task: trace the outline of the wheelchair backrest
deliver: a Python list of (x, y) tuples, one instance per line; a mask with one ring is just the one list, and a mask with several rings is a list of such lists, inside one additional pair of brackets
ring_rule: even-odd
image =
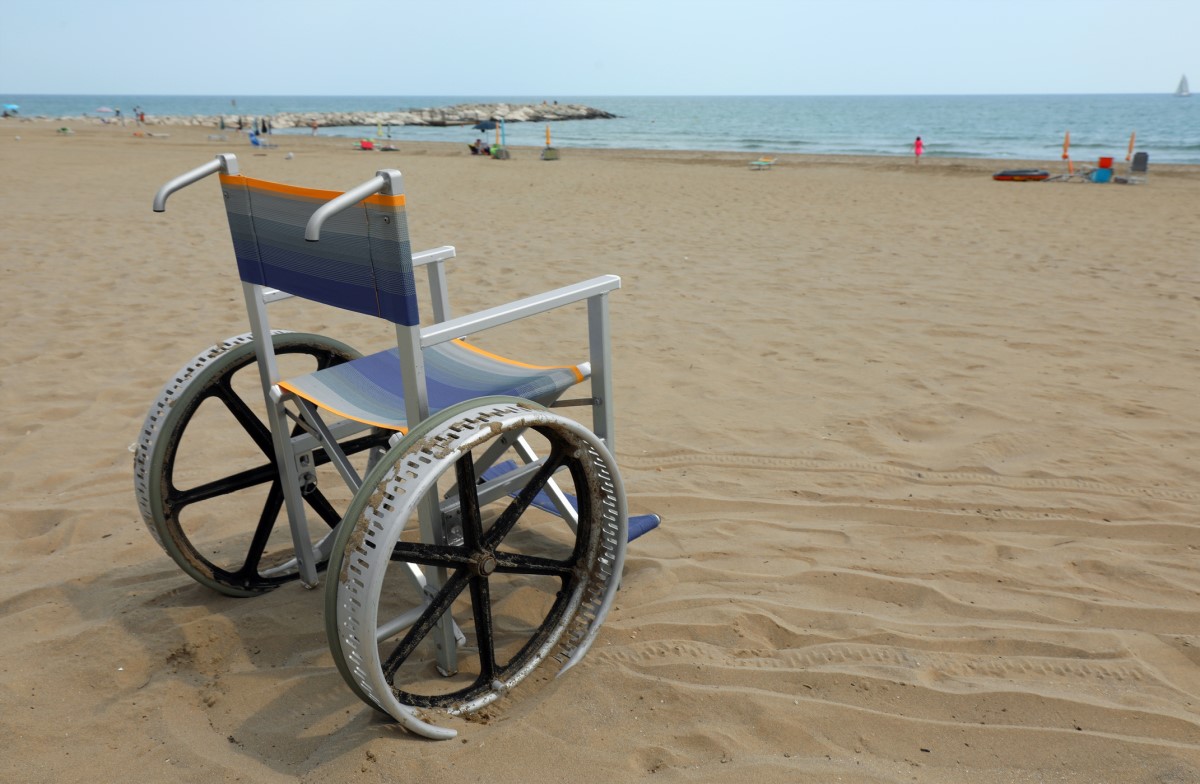
[(243, 281), (277, 289), (314, 301), (386, 319), (408, 327), (419, 324), (411, 248), (406, 218), (404, 194), (371, 196), (327, 220), (318, 243), (305, 241), (305, 225), (315, 210), (341, 194), (335, 191), (303, 188), (223, 173), (220, 177), (240, 276)]

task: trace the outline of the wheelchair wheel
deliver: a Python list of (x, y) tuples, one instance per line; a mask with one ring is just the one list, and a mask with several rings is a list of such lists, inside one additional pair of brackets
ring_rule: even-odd
[[(264, 403), (257, 359), (249, 333), (221, 342), (198, 355), (173, 376), (150, 409), (137, 443), (134, 462), (135, 490), (142, 516), (152, 535), (181, 568), (200, 583), (231, 596), (258, 595), (299, 577)], [(346, 344), (318, 335), (280, 331), (272, 334), (278, 362), (285, 376), (338, 364), (361, 355)], [(352, 496), (331, 467), (323, 450), (311, 454), (309, 482), (303, 495), (311, 516), (335, 528)], [(383, 452), (390, 432), (375, 431), (343, 444), (349, 453)]]
[[(473, 714), (508, 693), (547, 659), (556, 659), (565, 671), (585, 653), (607, 612), (619, 582), (627, 534), (625, 495), (613, 458), (601, 440), (577, 423), (523, 399), (499, 397), (473, 400), (439, 413), (396, 444), (372, 471), (351, 506), (334, 545), (326, 587), (326, 620), (331, 651), (343, 677), (363, 700), (424, 737), (451, 738), (456, 731), (430, 724), (427, 708), (457, 715)], [(483, 487), (481, 480), (488, 447), (523, 434), (546, 456)], [(539, 497), (551, 478), (577, 498), (578, 520), (574, 530), (561, 518), (540, 509)], [(422, 541), (417, 511), (423, 499), (440, 501), (446, 536), (441, 543)], [(447, 673), (434, 644), (438, 622), (451, 623), (459, 644), (455, 672)], [(423, 587), (413, 582), (414, 565), (421, 565), (426, 576), (441, 575)]]

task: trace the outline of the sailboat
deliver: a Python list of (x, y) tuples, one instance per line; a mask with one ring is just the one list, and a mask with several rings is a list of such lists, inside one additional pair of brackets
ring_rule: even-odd
[(1182, 75), (1174, 95), (1177, 97), (1188, 97), (1191, 95), (1186, 75)]

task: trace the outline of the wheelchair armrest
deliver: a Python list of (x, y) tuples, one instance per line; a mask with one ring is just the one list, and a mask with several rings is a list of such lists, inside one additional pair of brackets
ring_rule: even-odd
[(423, 348), (435, 345), (554, 309), (572, 303), (605, 294), (620, 287), (621, 279), (615, 275), (604, 275), (592, 279), (492, 308), (432, 325), (421, 330), (421, 344)]
[(456, 256), (456, 249), (452, 246), (442, 246), (418, 252), (414, 252), (412, 257), (414, 266), (420, 266), (453, 258)]

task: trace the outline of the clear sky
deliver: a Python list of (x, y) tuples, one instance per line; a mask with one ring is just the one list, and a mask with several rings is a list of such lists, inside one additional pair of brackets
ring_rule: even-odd
[(0, 12), (0, 89), (1, 93), (272, 95), (687, 95), (764, 94), (819, 95), (1169, 92), (1184, 72), (1200, 87), (1200, 0), (597, 0), (361, 0), (49, 0), (4, 0)]

